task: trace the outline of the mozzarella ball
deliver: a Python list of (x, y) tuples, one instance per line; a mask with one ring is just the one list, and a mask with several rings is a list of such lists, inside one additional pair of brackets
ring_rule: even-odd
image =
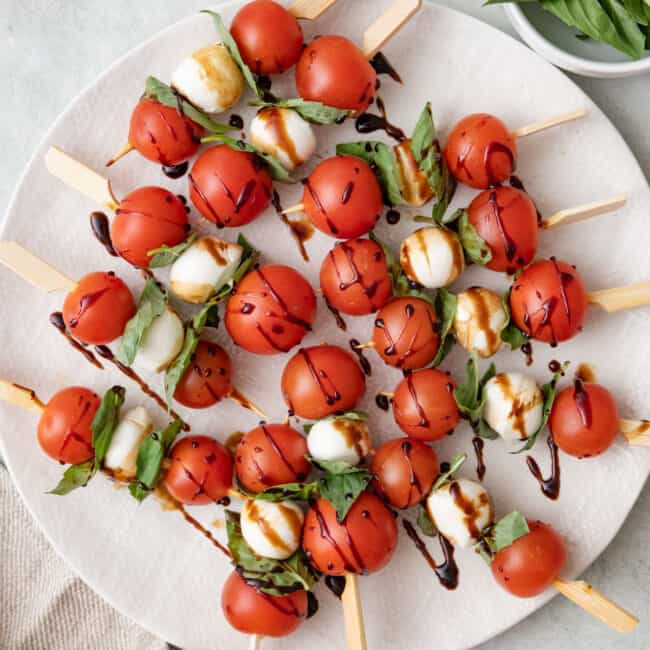
[(431, 492), (427, 500), (427, 507), (428, 513), (437, 530), (454, 545), (463, 548), (467, 548), (477, 543), (481, 536), (482, 531), (493, 522), (494, 515), (492, 503), (486, 490), (479, 483), (465, 479), (456, 479)]
[(248, 500), (243, 507), (240, 520), (243, 537), (248, 545), (257, 556), (280, 560), (287, 559), (297, 550), (300, 545), (304, 515), (300, 507), (292, 501), (286, 501), (275, 503), (259, 500)]
[(366, 421), (340, 417), (322, 419), (314, 423), (307, 437), (307, 444), (310, 455), (316, 460), (329, 461), (340, 461), (355, 465), (362, 461), (368, 454), (371, 448), (371, 441)]
[(141, 339), (135, 360), (135, 365), (154, 372), (159, 372), (168, 367), (179, 354), (183, 345), (185, 333), (183, 323), (175, 311), (168, 306), (159, 317), (154, 320)]
[(241, 260), (243, 253), (242, 246), (210, 236), (199, 237), (186, 251), (185, 250), (171, 266), (169, 279), (172, 291), (180, 298), (191, 303), (204, 303), (221, 288), (230, 281)]
[(126, 412), (120, 419), (115, 429), (108, 449), (104, 458), (104, 466), (113, 472), (116, 479), (123, 480), (128, 480), (136, 477), (136, 462), (140, 444), (151, 432), (153, 428), (153, 423), (147, 411), (142, 407), (137, 407)]
[(277, 158), (288, 171), (292, 171), (297, 167), (309, 160), (314, 154), (317, 144), (313, 127), (295, 111), (287, 108), (270, 107), (261, 110), (252, 121), (250, 127), (250, 141), (256, 148)]
[(239, 68), (227, 49), (223, 44), (219, 43), (198, 50), (182, 61), (173, 73), (171, 82), (173, 87), (196, 107), (208, 113), (219, 113), (227, 110), (238, 102), (244, 90), (244, 78)]
[(457, 279), (464, 269), (464, 253), (458, 237), (452, 232), (444, 228), (432, 227), (428, 227), (417, 230), (407, 237), (402, 243), (400, 251), (400, 265), (409, 279), (427, 288), (434, 289), (447, 286)]
[(506, 323), (506, 314), (502, 304), (501, 297), (494, 291), (479, 287), (474, 287), (457, 294), (457, 308), (453, 325), (453, 332), (460, 345), (470, 352), (476, 350), (481, 357), (489, 357), (497, 353), (502, 344), (501, 332)]
[(420, 168), (411, 149), (411, 140), (407, 139), (394, 147), (398, 172), (399, 172), (402, 183), (402, 198), (407, 205), (419, 207), (428, 202), (435, 195), (429, 183), (427, 175)]
[(502, 437), (507, 440), (525, 440), (537, 431), (541, 425), (543, 417), (543, 396), (541, 390), (532, 378), (523, 374), (514, 372), (497, 375), (488, 381), (484, 388), (485, 403), (483, 413), (483, 417), (490, 427)]

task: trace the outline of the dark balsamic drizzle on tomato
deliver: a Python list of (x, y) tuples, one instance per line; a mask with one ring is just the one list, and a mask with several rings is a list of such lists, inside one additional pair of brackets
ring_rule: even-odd
[(175, 165), (162, 165), (162, 171), (164, 175), (171, 179), (176, 179), (180, 178), (186, 174), (188, 170), (189, 166), (188, 161), (185, 161)]
[(585, 390), (583, 380), (579, 378), (574, 379), (574, 401), (584, 427), (588, 429), (592, 424), (592, 414), (591, 401), (588, 392)]
[(328, 214), (317, 192), (311, 184), (308, 178), (303, 180), (303, 182), (316, 207), (324, 216), (329, 229), (333, 235), (338, 235), (339, 231), (338, 229)]
[(346, 586), (346, 580), (345, 576), (334, 576), (326, 575), (324, 581), (326, 586), (337, 598), (341, 598)]
[(71, 346), (80, 352), (91, 364), (100, 369), (104, 368), (100, 361), (96, 357), (95, 355), (69, 333), (67, 329), (61, 312), (53, 312), (49, 317), (50, 323), (64, 336)]
[(225, 224), (211, 204), (208, 198), (190, 173), (188, 177), (190, 188), (197, 194), (208, 210), (213, 218), (217, 228), (220, 229), (224, 228), (226, 224)]
[(409, 373), (406, 377), (406, 382), (409, 393), (418, 415), (419, 420), (417, 426), (425, 428), (429, 428), (430, 422), (422, 405), (420, 404), (415, 386), (413, 382), (413, 374)]
[(478, 436), (475, 436), (472, 440), (472, 444), (475, 452), (477, 463), (476, 467), (476, 471), (478, 479), (482, 482), (486, 472), (486, 467), (484, 459), (484, 440)]
[(516, 244), (506, 231), (502, 218), (501, 212), (501, 208), (498, 203), (497, 197), (497, 193), (493, 191), (489, 194), (488, 203), (492, 209), (499, 232), (504, 244), (504, 250), (507, 260), (510, 261), (514, 260), (517, 252), (517, 248)]
[(547, 443), (551, 457), (551, 473), (549, 477), (544, 479), (538, 464), (532, 456), (527, 456), (526, 460), (528, 468), (539, 483), (542, 493), (548, 498), (556, 501), (560, 493), (560, 468), (558, 447), (554, 440), (552, 435), (548, 435)]
[(103, 245), (109, 255), (114, 257), (118, 257), (118, 253), (113, 246), (111, 238), (108, 218), (105, 213), (99, 211), (95, 211), (90, 214), (90, 223), (92, 231), (97, 240)]
[(399, 74), (382, 52), (377, 52), (369, 62), (378, 75), (385, 74), (401, 85), (403, 82)]
[(413, 445), (407, 438), (401, 444), (401, 451), (409, 471), (409, 491), (404, 508), (408, 508), (412, 502), (413, 490), (415, 490), (418, 497), (418, 501), (424, 497), (422, 486), (413, 464), (411, 456)]
[[(325, 371), (321, 369), (317, 369), (310, 356), (308, 350), (301, 348), (299, 353), (303, 358), (312, 377), (320, 389), (327, 405), (332, 406), (336, 402), (341, 400), (341, 396), (339, 392), (333, 384)], [(331, 392), (325, 384), (327, 380), (331, 386)]]
[(313, 507), (319, 526), (321, 538), (328, 542), (339, 556), (346, 572), (353, 573), (364, 573), (366, 569), (362, 558), (351, 536), (348, 531), (345, 523), (340, 525), (345, 529), (347, 544), (356, 566), (347, 558), (340, 545), (332, 535), (317, 502)]
[(357, 118), (355, 124), (355, 128), (357, 132), (365, 134), (374, 132), (379, 130), (383, 130), (390, 137), (394, 139), (398, 142), (402, 142), (407, 139), (403, 130), (389, 122), (386, 111), (384, 102), (381, 98), (377, 97), (376, 101), (377, 107), (379, 111), (379, 115), (365, 112)]
[[(523, 183), (519, 177), (515, 175), (512, 175), (509, 180), (510, 186), (528, 194)], [(534, 201), (533, 202), (536, 210), (538, 226), (543, 228), (544, 221), (543, 217), (540, 211)], [(531, 200), (533, 199), (528, 195)]]
[(369, 361), (365, 356), (364, 349), (360, 347), (360, 343), (358, 339), (354, 338), (349, 341), (350, 348), (358, 358), (359, 363), (363, 371), (366, 376), (371, 376), (372, 372), (372, 368)]
[(492, 166), (494, 156), (500, 154), (504, 155), (509, 159), (511, 172), (515, 170), (515, 159), (513, 151), (508, 147), (501, 143), (497, 142), (492, 142), (486, 147), (484, 161), (488, 182), (490, 186), (497, 186), (500, 182), (498, 178), (496, 177)]

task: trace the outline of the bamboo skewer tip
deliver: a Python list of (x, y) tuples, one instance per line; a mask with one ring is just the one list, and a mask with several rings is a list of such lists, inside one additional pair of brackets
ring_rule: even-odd
[(627, 194), (621, 194), (608, 199), (596, 201), (572, 208), (562, 210), (543, 220), (541, 226), (542, 229), (551, 229), (558, 226), (578, 222), (618, 210), (627, 204)]
[(129, 141), (105, 164), (106, 168), (111, 166), (117, 162), (122, 158), (135, 149), (135, 148)]
[(367, 59), (371, 59), (386, 43), (387, 41), (399, 31), (421, 7), (422, 0), (395, 0), (382, 15), (373, 22), (366, 30), (363, 35), (363, 41), (362, 52)]
[(0, 380), (0, 400), (10, 403), (26, 410), (30, 410), (42, 413), (45, 407), (44, 403), (40, 400), (36, 394), (32, 389), (4, 380)]
[(587, 109), (581, 109), (561, 114), (511, 131), (511, 136), (516, 139), (526, 137), (545, 130), (583, 118), (587, 115)]
[(341, 598), (344, 611), (345, 628), (348, 650), (366, 650), (367, 647), (361, 600), (358, 583), (358, 576), (353, 573), (345, 573), (346, 584)]
[(285, 215), (286, 215), (298, 212), (303, 212), (305, 207), (303, 203), (299, 203), (291, 207), (282, 210), (280, 214)]
[(338, 0), (295, 0), (287, 9), (296, 19), (315, 20), (323, 14), (328, 9), (335, 4)]
[(613, 312), (630, 309), (638, 307), (650, 305), (650, 282), (642, 282), (621, 287), (594, 291), (588, 293), (588, 302), (598, 306), (608, 312)]

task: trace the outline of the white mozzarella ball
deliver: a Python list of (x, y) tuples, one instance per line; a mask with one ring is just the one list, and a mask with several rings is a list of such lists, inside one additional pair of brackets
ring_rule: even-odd
[(159, 372), (168, 367), (179, 354), (183, 345), (185, 333), (183, 323), (175, 311), (168, 306), (159, 317), (154, 320), (141, 339), (135, 359), (135, 364), (150, 371)]
[(219, 113), (227, 110), (238, 102), (244, 90), (244, 78), (239, 68), (227, 49), (223, 44), (219, 43), (198, 50), (182, 61), (173, 73), (171, 82), (173, 87), (196, 107), (208, 113)]
[(369, 431), (365, 421), (342, 417), (326, 418), (315, 422), (309, 432), (307, 439), (307, 444), (310, 455), (318, 461), (340, 461), (355, 465), (362, 461), (369, 453), (371, 446)]
[(136, 462), (140, 444), (151, 432), (153, 428), (153, 423), (147, 411), (142, 407), (137, 407), (126, 412), (120, 419), (115, 429), (108, 449), (104, 458), (104, 466), (112, 471), (117, 479), (124, 480), (131, 479), (136, 476)]
[(277, 158), (288, 171), (292, 171), (297, 167), (306, 162), (313, 156), (317, 143), (313, 127), (295, 111), (287, 108), (268, 107), (260, 111), (251, 122), (250, 129), (250, 141), (256, 148)]
[(179, 298), (192, 303), (204, 303), (215, 293), (230, 281), (241, 260), (243, 253), (243, 247), (238, 244), (228, 242), (212, 236), (204, 236), (196, 240), (188, 249), (184, 251), (172, 265), (170, 271), (170, 285), (172, 290)]
[(543, 396), (541, 390), (532, 378), (521, 373), (512, 372), (497, 375), (488, 381), (484, 388), (485, 405), (483, 412), (483, 417), (490, 427), (506, 440), (523, 440), (529, 437), (537, 431), (541, 425), (543, 417)]
[(500, 296), (494, 291), (479, 287), (474, 287), (457, 294), (457, 308), (453, 325), (453, 332), (458, 342), (469, 352), (476, 350), (481, 357), (488, 357), (496, 354), (502, 345), (501, 332), (506, 322), (506, 316)]
[(427, 227), (418, 230), (407, 237), (402, 243), (400, 251), (400, 263), (405, 273), (409, 279), (427, 288), (434, 289), (444, 287), (454, 282), (464, 269), (464, 253), (458, 237), (452, 232), (444, 228), (432, 227)]
[(297, 550), (300, 545), (304, 515), (300, 507), (292, 501), (286, 501), (275, 503), (258, 500), (249, 500), (244, 504), (241, 514), (241, 528), (243, 537), (248, 545), (256, 555), (263, 557), (279, 560), (287, 559)]
[(488, 493), (479, 483), (465, 479), (456, 479), (431, 492), (427, 500), (427, 509), (430, 517), (437, 530), (454, 545), (463, 548), (467, 548), (477, 543), (481, 536), (482, 531), (493, 522), (494, 513), (492, 504)]
[(399, 172), (402, 183), (402, 197), (407, 205), (419, 207), (428, 202), (434, 195), (427, 176), (420, 168), (411, 149), (411, 140), (407, 139), (394, 147), (398, 172)]

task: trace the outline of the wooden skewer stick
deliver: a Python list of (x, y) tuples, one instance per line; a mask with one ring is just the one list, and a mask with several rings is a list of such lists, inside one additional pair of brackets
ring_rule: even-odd
[(394, 394), (393, 392), (385, 391), (384, 392), (380, 392), (379, 395), (381, 395), (387, 398), (392, 400), (394, 398)]
[(238, 390), (234, 387), (228, 397), (243, 407), (251, 411), (261, 417), (262, 419), (267, 420), (269, 419), (268, 415), (258, 407), (250, 400)]
[(342, 595), (342, 603), (344, 611), (344, 615), (347, 645), (347, 650), (366, 650), (367, 646), (366, 641), (361, 600), (358, 585), (358, 578), (356, 574), (352, 573), (345, 573), (345, 588)]
[(299, 203), (289, 208), (285, 209), (280, 214), (285, 215), (293, 213), (300, 212), (304, 211), (304, 205), (303, 203)]
[(228, 491), (228, 496), (231, 498), (246, 501), (249, 497), (242, 493), (240, 491), (233, 487), (231, 487)]
[(372, 341), (367, 341), (369, 342), (361, 343), (360, 344), (353, 346), (357, 349), (365, 349), (374, 348), (376, 344)]
[(337, 0), (296, 0), (288, 7), (288, 11), (297, 19), (314, 20), (320, 17), (323, 13), (337, 2)]
[(588, 296), (589, 303), (597, 305), (608, 312), (612, 312), (629, 309), (642, 306), (650, 305), (650, 282), (643, 282), (622, 287), (590, 292)]
[(33, 390), (23, 386), (0, 379), (0, 400), (10, 403), (26, 410), (30, 410), (42, 413), (45, 407), (44, 403), (41, 401)]
[(363, 35), (363, 43), (362, 50), (367, 59), (371, 59), (400, 28), (420, 9), (422, 0), (395, 0), (384, 13), (367, 28)]
[(583, 118), (587, 115), (587, 111), (584, 108), (576, 111), (561, 114), (527, 126), (511, 131), (512, 138), (521, 138), (567, 123)]
[(135, 149), (135, 147), (129, 142), (128, 142), (105, 164), (106, 168), (111, 166), (118, 161), (123, 157)]
[(618, 632), (626, 634), (632, 631), (640, 623), (637, 618), (616, 604), (584, 581), (568, 581), (558, 578), (553, 583), (553, 587), (563, 595), (593, 616)]
[(251, 635), (249, 645), (249, 650), (260, 650), (263, 638), (262, 636), (258, 635)]
[(625, 437), (630, 445), (635, 446), (650, 447), (650, 421), (646, 420), (631, 420), (621, 419), (619, 422), (621, 432)]
[(112, 191), (110, 180), (91, 169), (56, 147), (50, 147), (45, 157), (45, 163), (49, 172), (61, 180), (67, 185), (101, 205), (113, 210), (118, 208), (119, 204)]
[(540, 227), (544, 229), (551, 229), (560, 225), (565, 225), (578, 222), (608, 213), (622, 208), (627, 203), (627, 196), (622, 194), (608, 199), (594, 202), (573, 208), (562, 210), (542, 221)]

